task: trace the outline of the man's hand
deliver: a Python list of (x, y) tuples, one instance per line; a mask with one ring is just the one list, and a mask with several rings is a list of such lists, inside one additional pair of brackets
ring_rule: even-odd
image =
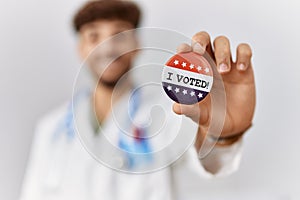
[[(220, 36), (215, 39), (212, 46), (209, 34), (205, 32), (199, 32), (193, 36), (192, 46), (185, 44), (180, 45), (177, 50), (179, 52), (188, 52), (193, 51), (203, 55), (206, 51), (211, 57), (215, 61), (218, 71), (221, 75), (224, 83), (226, 98), (226, 112), (225, 121), (221, 135), (221, 137), (229, 137), (243, 132), (251, 125), (254, 113), (255, 105), (255, 85), (254, 74), (251, 61), (252, 51), (249, 45), (244, 43), (237, 46), (236, 61), (232, 61), (229, 39), (223, 36)], [(198, 138), (195, 146), (199, 149), (211, 123), (211, 99), (209, 94), (204, 100), (197, 104), (193, 105), (184, 105), (176, 103), (174, 104), (173, 109), (175, 113), (186, 115), (195, 121), (196, 119), (199, 124)], [(200, 120), (199, 117), (195, 110), (200, 110)]]

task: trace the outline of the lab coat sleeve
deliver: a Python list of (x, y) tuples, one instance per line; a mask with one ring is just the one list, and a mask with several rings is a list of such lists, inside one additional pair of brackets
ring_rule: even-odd
[(41, 182), (39, 178), (42, 173), (43, 165), (43, 152), (45, 152), (45, 146), (43, 143), (43, 134), (42, 127), (40, 124), (36, 129), (33, 140), (29, 158), (26, 171), (24, 177), (23, 183), (19, 200), (38, 200), (39, 198), (39, 190), (40, 184)]
[(44, 183), (45, 174), (49, 164), (48, 160), (50, 156), (46, 153), (49, 152), (49, 142), (53, 134), (54, 129), (57, 122), (61, 117), (61, 113), (64, 108), (63, 107), (59, 109), (42, 118), (39, 122), (36, 127), (35, 132), (32, 143), (27, 166), (25, 173), (21, 190), (19, 200), (41, 200), (42, 198), (41, 193), (43, 189)]
[(222, 177), (227, 176), (233, 173), (238, 170), (241, 161), (242, 155), (242, 147), (243, 139), (240, 139), (240, 140), (229, 146), (215, 146), (212, 150), (208, 155), (201, 159), (199, 159), (200, 163), (208, 175), (208, 176), (215, 177)]

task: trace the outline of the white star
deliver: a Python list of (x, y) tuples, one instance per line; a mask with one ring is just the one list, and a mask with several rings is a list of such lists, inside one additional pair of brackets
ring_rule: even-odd
[(195, 94), (195, 92), (193, 91), (189, 94), (192, 96), (196, 95)]
[(201, 65), (200, 67), (199, 65), (197, 68), (198, 71), (201, 71), (202, 69)]
[(169, 84), (167, 88), (169, 92), (171, 89), (172, 91), (172, 88)]
[(178, 59), (177, 61), (176, 59), (174, 62), (175, 65), (178, 65), (179, 63)]
[(180, 92), (180, 90), (181, 89), (177, 88), (175, 90), (176, 93)]
[(192, 63), (190, 66), (190, 69), (193, 69), (194, 67), (194, 65)]
[(198, 96), (199, 98), (203, 98), (203, 94), (201, 93), (199, 93)]
[(182, 64), (182, 67), (186, 67), (186, 63), (184, 61)]
[(207, 73), (209, 73), (209, 68), (206, 68), (205, 71)]
[(183, 94), (186, 95), (187, 94), (187, 90), (183, 90)]

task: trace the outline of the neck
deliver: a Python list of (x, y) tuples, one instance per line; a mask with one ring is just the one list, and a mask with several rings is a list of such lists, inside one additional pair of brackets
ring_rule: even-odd
[(99, 83), (98, 84), (96, 89), (95, 90), (94, 94), (91, 99), (92, 100), (92, 104), (99, 124), (103, 123), (103, 122), (107, 117), (110, 114), (112, 106), (125, 94), (132, 88), (132, 84), (128, 76), (119, 83), (114, 87), (108, 87), (103, 84)]

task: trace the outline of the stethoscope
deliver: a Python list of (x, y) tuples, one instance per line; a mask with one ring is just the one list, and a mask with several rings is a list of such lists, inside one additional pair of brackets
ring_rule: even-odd
[(64, 173), (66, 173), (66, 167), (68, 163), (68, 159), (70, 158), (72, 151), (72, 144), (76, 137), (75, 126), (74, 122), (73, 103), (76, 107), (80, 101), (85, 98), (90, 94), (89, 90), (82, 90), (74, 96), (73, 101), (71, 101), (67, 104), (66, 109), (63, 115), (54, 127), (53, 132), (50, 138), (50, 144), (47, 150), (48, 155), (47, 159), (49, 162), (45, 168), (45, 175), (42, 181), (42, 186), (46, 189), (54, 190), (60, 188), (62, 184)]
[[(131, 101), (129, 101), (128, 110), (129, 115), (127, 119), (127, 124), (130, 126), (134, 136), (132, 139), (128, 140), (123, 131), (119, 127), (118, 140), (118, 147), (122, 149), (124, 153), (124, 158), (127, 164), (127, 167), (131, 169), (135, 167), (140, 163), (151, 162), (152, 160), (150, 154), (146, 158), (145, 160), (141, 160), (134, 156), (134, 153), (147, 153), (151, 152), (151, 146), (148, 140), (144, 137), (147, 133), (147, 129), (142, 127), (142, 128), (135, 126), (132, 121), (136, 116), (139, 109), (141, 105), (141, 92), (138, 90), (134, 90), (131, 97)], [(74, 118), (74, 110), (83, 99), (90, 97), (92, 91), (88, 90), (84, 90), (79, 92), (73, 97), (73, 101), (70, 101), (67, 106), (65, 113), (55, 128), (53, 134), (51, 138), (51, 142), (53, 146), (63, 138), (65, 139), (66, 145), (68, 145), (72, 143), (76, 137), (76, 134)], [(62, 176), (64, 172), (65, 163), (60, 163), (63, 157), (68, 157), (71, 150), (69, 149), (65, 152), (57, 152), (52, 155), (53, 162), (55, 166), (60, 165), (54, 169), (51, 169), (51, 163), (48, 175), (51, 181), (46, 184), (52, 188), (58, 188), (61, 184)], [(51, 147), (48, 151), (54, 151)], [(47, 183), (47, 176), (46, 181)]]
[[(152, 150), (151, 151), (151, 146), (147, 138), (146, 139), (147, 133), (147, 128), (143, 127), (137, 127), (132, 121), (136, 116), (139, 109), (141, 105), (141, 93), (139, 89), (135, 89), (137, 90), (132, 91), (132, 99), (129, 103), (128, 110), (129, 116), (127, 119), (127, 124), (130, 125), (133, 132), (133, 136), (135, 136), (129, 141), (128, 142), (128, 138), (119, 127), (119, 137), (118, 146), (124, 151), (127, 167), (127, 168), (132, 169), (138, 165), (148, 163), (152, 161), (152, 159), (151, 154), (149, 154)], [(145, 157), (144, 156), (142, 160), (137, 156), (135, 156), (136, 153), (141, 154), (147, 154), (149, 155)]]

